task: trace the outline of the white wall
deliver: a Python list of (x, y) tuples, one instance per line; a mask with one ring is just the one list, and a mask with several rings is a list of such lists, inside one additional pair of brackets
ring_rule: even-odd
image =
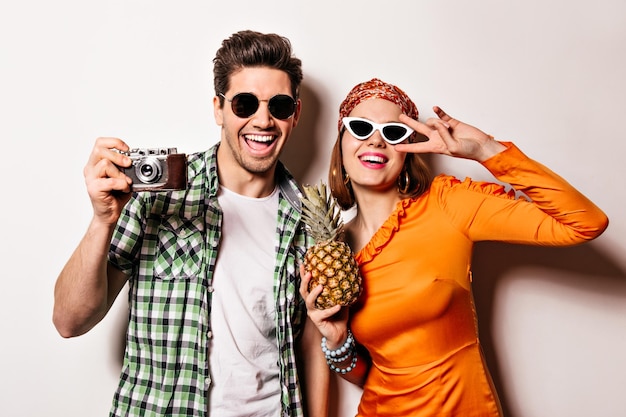
[[(248, 28), (288, 35), (304, 65), (304, 117), (284, 158), (301, 181), (314, 182), (324, 179), (340, 101), (353, 85), (375, 76), (400, 86), (414, 99), (425, 119), (435, 104), (502, 139), (515, 141), (525, 152), (562, 174), (606, 211), (612, 221), (605, 235), (585, 246), (565, 249), (526, 248), (487, 244), (477, 247), (475, 274), (477, 298), (486, 353), (510, 417), (626, 416), (626, 230), (624, 180), (626, 175), (624, 122), (626, 113), (626, 3), (618, 0), (432, 1), (405, 0), (279, 1), (149, 1), (23, 0), (0, 5), (0, 130), (3, 152), (0, 257), (2, 285), (0, 308), (0, 415), (13, 417), (30, 416), (78, 417), (107, 415), (122, 358), (125, 298), (122, 294), (110, 315), (89, 334), (66, 341), (57, 335), (50, 320), (56, 276), (82, 235), (91, 215), (81, 172), (96, 136), (118, 136), (137, 146), (177, 146), (185, 152), (205, 149), (216, 141), (217, 131), (212, 116), (212, 58), (222, 39), (238, 30)], [(478, 164), (437, 157), (434, 168), (462, 176), (490, 178)], [(333, 415), (353, 416), (360, 391), (340, 382)]]

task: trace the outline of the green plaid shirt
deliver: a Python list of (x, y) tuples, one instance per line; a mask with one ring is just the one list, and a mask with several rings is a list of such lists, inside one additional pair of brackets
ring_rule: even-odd
[[(184, 191), (150, 193), (136, 193), (127, 205), (121, 216), (111, 242), (109, 261), (129, 276), (129, 321), (124, 362), (119, 385), (114, 397), (110, 416), (208, 416), (207, 403), (210, 380), (208, 353), (213, 275), (221, 237), (222, 214), (217, 201), (218, 184), (216, 158), (217, 144), (206, 152), (190, 155), (188, 159), (188, 189)], [(277, 229), (276, 265), (274, 273), (274, 291), (279, 358), (283, 416), (303, 416), (302, 399), (296, 367), (295, 344), (306, 315), (304, 304), (298, 292), (299, 280), (298, 267), (304, 255), (308, 238), (300, 220), (297, 183), (279, 162), (276, 175), (280, 190)]]

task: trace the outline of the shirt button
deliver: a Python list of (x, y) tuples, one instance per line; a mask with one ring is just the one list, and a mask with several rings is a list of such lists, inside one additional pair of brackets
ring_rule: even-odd
[(209, 339), (212, 338), (213, 334), (212, 335), (212, 331), (208, 331), (207, 334), (207, 336)]
[(186, 235), (186, 230), (181, 230), (179, 234), (180, 234), (181, 237), (185, 237)]
[(205, 383), (207, 387), (210, 386), (211, 382), (211, 378), (210, 377), (206, 377), (205, 379)]
[(213, 286), (209, 286), (208, 288), (208, 292), (210, 293), (214, 292), (214, 288)]

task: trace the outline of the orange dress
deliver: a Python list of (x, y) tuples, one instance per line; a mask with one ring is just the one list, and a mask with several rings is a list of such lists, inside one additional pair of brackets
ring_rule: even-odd
[(608, 223), (604, 213), (559, 176), (526, 156), (511, 143), (504, 143), (508, 149), (482, 163), (498, 180), (510, 184), (530, 198), (531, 202), (494, 183), (463, 181), (443, 174), (435, 178), (429, 191), (416, 199), (406, 199), (398, 203), (396, 209), (363, 249), (355, 255), (365, 283), (361, 299), (351, 309), (351, 328), (357, 341), (369, 351), (372, 362), (358, 409), (358, 416), (448, 416), (501, 416), (500, 405), (484, 360), (479, 340), (471, 288), (471, 263), (473, 242), (491, 240), (538, 245), (569, 245), (591, 240), (603, 232)]

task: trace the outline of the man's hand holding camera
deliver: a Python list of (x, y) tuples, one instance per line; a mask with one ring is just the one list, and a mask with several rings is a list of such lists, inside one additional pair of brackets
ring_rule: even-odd
[(88, 191), (96, 217), (103, 222), (109, 224), (116, 223), (124, 206), (130, 198), (132, 191), (164, 191), (185, 189), (187, 180), (186, 155), (177, 153), (175, 148), (164, 148), (132, 149), (121, 139), (109, 137), (102, 137), (97, 139), (87, 164), (84, 169), (84, 175)]
[(94, 216), (103, 222), (109, 224), (116, 223), (124, 206), (130, 198), (131, 194), (132, 179), (122, 172), (119, 167), (129, 167), (132, 163), (131, 159), (123, 153), (113, 150), (116, 149), (124, 152), (129, 150), (128, 145), (119, 138), (102, 137), (97, 139), (84, 170), (84, 175), (88, 193), (94, 210)]

